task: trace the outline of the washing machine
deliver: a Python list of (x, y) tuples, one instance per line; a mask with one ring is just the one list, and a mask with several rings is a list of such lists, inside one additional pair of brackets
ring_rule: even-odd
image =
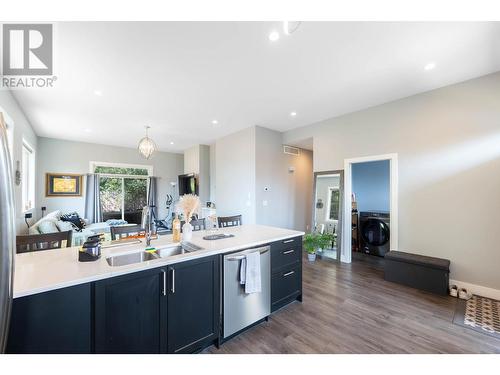
[(359, 217), (360, 241), (360, 250), (365, 253), (382, 257), (386, 254), (385, 253), (390, 251), (390, 216), (389, 212), (360, 212)]

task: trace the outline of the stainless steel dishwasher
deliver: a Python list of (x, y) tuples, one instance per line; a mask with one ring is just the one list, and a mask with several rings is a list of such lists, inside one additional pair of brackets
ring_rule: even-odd
[[(223, 325), (223, 337), (226, 338), (254, 323), (270, 315), (271, 300), (270, 281), (270, 246), (248, 249), (235, 253), (228, 254), (223, 257), (224, 278), (223, 307), (224, 314)], [(261, 283), (261, 293), (246, 294), (244, 290), (244, 285), (240, 285), (240, 273), (241, 261), (247, 254), (260, 251)]]

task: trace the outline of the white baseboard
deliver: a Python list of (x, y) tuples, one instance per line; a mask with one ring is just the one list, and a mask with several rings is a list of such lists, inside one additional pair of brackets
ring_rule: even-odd
[(455, 285), (459, 288), (465, 288), (470, 293), (498, 300), (500, 300), (500, 290), (482, 286), (474, 284), (464, 282), (457, 280), (450, 280), (450, 285)]

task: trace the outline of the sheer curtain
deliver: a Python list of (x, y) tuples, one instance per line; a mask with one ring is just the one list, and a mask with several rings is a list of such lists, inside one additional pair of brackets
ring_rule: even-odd
[(95, 174), (88, 174), (86, 182), (86, 189), (85, 212), (85, 218), (89, 220), (91, 224), (92, 223), (102, 222), (102, 212), (100, 198), (100, 179), (99, 175)]

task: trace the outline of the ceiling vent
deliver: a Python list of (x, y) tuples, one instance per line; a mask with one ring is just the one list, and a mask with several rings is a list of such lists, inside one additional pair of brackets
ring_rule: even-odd
[(297, 156), (301, 155), (300, 154), (300, 149), (296, 147), (285, 145), (283, 145), (283, 152), (286, 154)]

